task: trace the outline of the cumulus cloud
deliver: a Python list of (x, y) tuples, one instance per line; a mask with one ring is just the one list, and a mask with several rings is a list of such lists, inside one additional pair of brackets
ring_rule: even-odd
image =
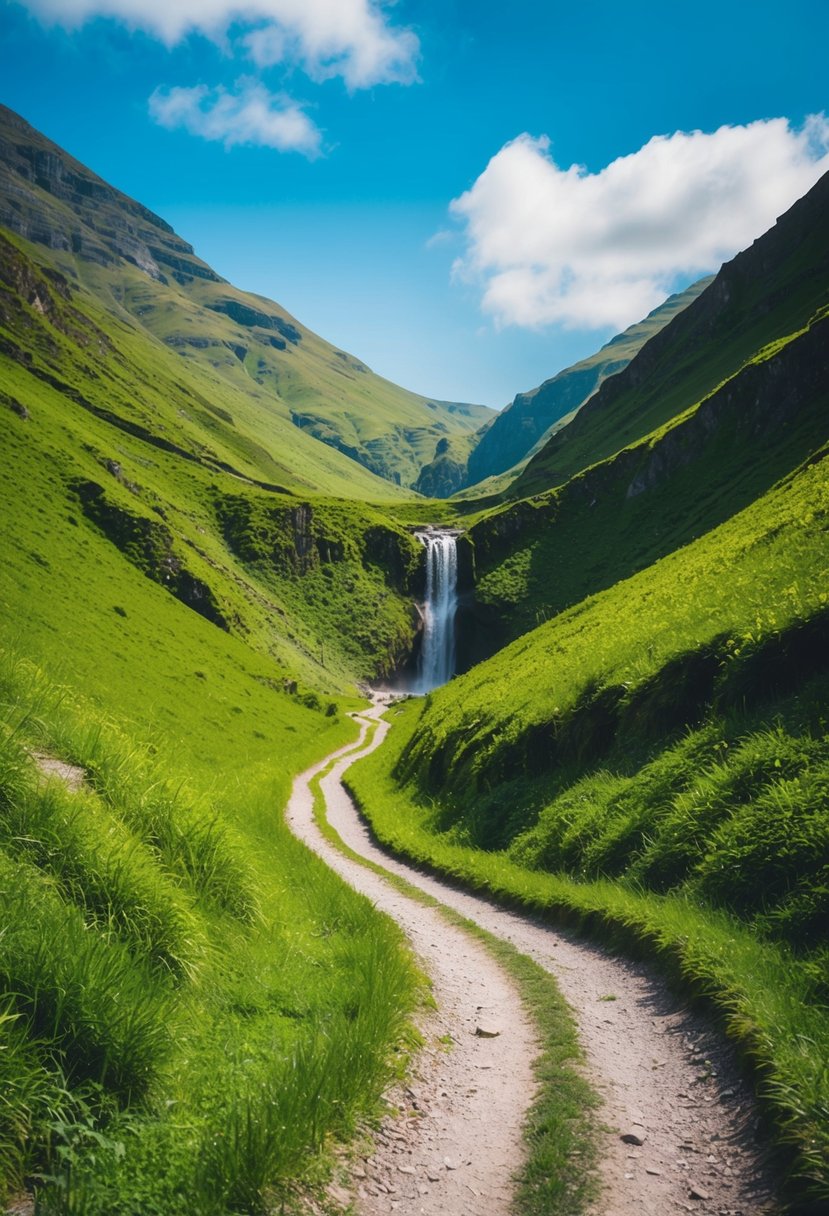
[(259, 82), (252, 80), (237, 81), (237, 92), (230, 92), (221, 88), (212, 90), (203, 85), (190, 88), (177, 87), (165, 90), (157, 89), (150, 98), (150, 112), (155, 121), (168, 128), (182, 128), (193, 134), (209, 140), (222, 141), (228, 148), (238, 144), (257, 145), (285, 151), (297, 151), (311, 158), (320, 152), (321, 132), (298, 104), (282, 94), (272, 94)]
[(782, 118), (724, 127), (712, 133), (695, 132), (653, 137), (641, 150), (616, 160), (596, 174), (579, 165), (560, 168), (552, 157), (549, 139), (523, 134), (496, 153), (470, 190), (451, 203), (451, 211), (465, 225), (466, 251), (455, 263), (454, 275), (481, 285), (483, 310), (498, 324), (533, 328), (555, 323), (570, 328), (624, 328), (658, 305), (678, 284), (711, 271), (759, 236), (829, 168), (829, 120), (823, 115), (812, 115), (799, 130)]
[(230, 33), (238, 37), (241, 48), (261, 68), (288, 61), (300, 64), (311, 77), (318, 80), (340, 75), (351, 90), (383, 83), (410, 83), (417, 79), (418, 37), (410, 30), (391, 25), (382, 0), (20, 0), (33, 12), (45, 20), (74, 28), (95, 17), (113, 18), (144, 31), (172, 47), (193, 31), (224, 44)]

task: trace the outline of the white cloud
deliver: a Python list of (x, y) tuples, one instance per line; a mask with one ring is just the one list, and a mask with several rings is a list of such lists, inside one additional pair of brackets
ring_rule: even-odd
[(451, 212), (464, 222), (467, 247), (452, 273), (482, 287), (482, 308), (497, 324), (530, 327), (558, 324), (570, 328), (624, 328), (658, 305), (677, 283), (713, 270), (760, 235), (829, 168), (829, 119), (815, 114), (797, 131), (783, 118), (720, 129), (711, 134), (696, 132), (653, 137), (640, 151), (618, 159), (596, 174), (579, 165), (560, 168), (551, 156), (549, 140), (524, 134), (501, 148), (468, 192), (451, 203)]
[(149, 104), (152, 117), (160, 124), (168, 128), (182, 128), (205, 139), (222, 141), (226, 147), (241, 144), (265, 146), (283, 151), (296, 151), (312, 158), (320, 152), (321, 132), (297, 103), (282, 94), (273, 95), (259, 82), (243, 79), (237, 83), (238, 92), (232, 93), (222, 89), (211, 90), (205, 87), (158, 89), (152, 94)]
[(72, 29), (95, 17), (110, 17), (142, 30), (172, 46), (194, 31), (222, 44), (230, 33), (240, 35), (240, 44), (258, 67), (269, 66), (289, 60), (300, 64), (311, 77), (318, 80), (340, 75), (351, 90), (383, 83), (411, 83), (417, 79), (418, 37), (410, 30), (390, 25), (383, 0), (21, 0), (32, 12), (46, 20)]

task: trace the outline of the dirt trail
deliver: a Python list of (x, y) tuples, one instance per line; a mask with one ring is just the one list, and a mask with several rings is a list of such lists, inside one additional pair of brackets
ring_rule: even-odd
[[(727, 1045), (702, 1016), (685, 1008), (647, 967), (632, 963), (416, 871), (384, 853), (372, 841), (340, 779), (357, 755), (350, 749), (321, 782), (329, 821), (352, 850), (400, 875), (492, 933), (508, 940), (553, 973), (576, 1016), (592, 1082), (604, 1099), (600, 1144), (603, 1191), (590, 1216), (664, 1216), (685, 1210), (705, 1216), (756, 1216), (772, 1209), (772, 1184), (755, 1139), (756, 1112)], [(510, 1211), (511, 1173), (521, 1159), (520, 1126), (533, 1092), (531, 1065), (536, 1045), (515, 991), (485, 949), (446, 922), (437, 911), (402, 896), (371, 871), (347, 859), (325, 841), (314, 824), (308, 782), (328, 761), (296, 779), (286, 817), (292, 829), (339, 873), (401, 923), (432, 982), (439, 1011), (423, 1026), (426, 1042), (409, 1090), (394, 1096), (402, 1114), (385, 1119), (375, 1153), (356, 1167), (354, 1180), (360, 1212), (368, 1216), (395, 1211), (404, 1216), (495, 1216)], [(380, 702), (358, 717), (364, 731), (386, 706)], [(372, 742), (360, 756), (380, 745), (389, 727), (381, 720)], [(479, 1038), (474, 1032), (491, 1024), (502, 1032), (495, 1038)], [(449, 1034), (454, 1044), (448, 1053), (440, 1041)]]

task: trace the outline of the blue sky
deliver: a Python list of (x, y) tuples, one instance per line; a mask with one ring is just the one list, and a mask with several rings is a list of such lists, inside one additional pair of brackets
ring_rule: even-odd
[(684, 286), (753, 239), (828, 166), (829, 124), (814, 116), (829, 110), (826, 63), (829, 11), (827, 0), (789, 0), (788, 5), (730, 0), (675, 6), (647, 2), (570, 4), (460, 0), (404, 0), (386, 7), (368, 0), (84, 0), (0, 0), (1, 99), (103, 176), (165, 217), (225, 278), (275, 299), (305, 323), (397, 382), (430, 395), (499, 405), (591, 351), (673, 289)]

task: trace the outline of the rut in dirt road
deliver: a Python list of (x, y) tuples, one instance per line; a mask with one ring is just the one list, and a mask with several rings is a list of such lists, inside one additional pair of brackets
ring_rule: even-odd
[[(321, 783), (329, 821), (350, 849), (399, 875), (495, 935), (508, 940), (553, 974), (575, 1014), (592, 1082), (603, 1100), (599, 1149), (603, 1191), (589, 1216), (665, 1216), (686, 1210), (705, 1216), (757, 1216), (773, 1209), (773, 1185), (754, 1135), (757, 1117), (752, 1098), (723, 1039), (698, 1013), (687, 1010), (651, 971), (414, 870), (376, 847), (340, 780), (353, 760), (380, 745), (389, 726), (381, 719), (371, 744), (340, 759)], [(395, 1211), (404, 1216), (497, 1216), (510, 1210), (511, 1176), (522, 1160), (520, 1125), (533, 1094), (532, 1065), (536, 1047), (516, 993), (488, 952), (432, 909), (402, 896), (371, 871), (343, 857), (321, 835), (313, 822), (308, 780), (325, 767), (325, 761), (296, 780), (287, 815), (291, 828), (338, 872), (400, 922), (435, 986), (439, 1028), (426, 1027), (427, 1042), (409, 1103), (421, 1117), (386, 1121), (376, 1155), (357, 1168), (358, 1209), (367, 1216)], [(496, 1022), (504, 1032), (492, 1040), (475, 1037), (475, 1020), (482, 1018)], [(364, 732), (386, 707), (379, 703), (358, 717)], [(446, 1055), (437, 1039), (450, 1033), (458, 1045)]]

